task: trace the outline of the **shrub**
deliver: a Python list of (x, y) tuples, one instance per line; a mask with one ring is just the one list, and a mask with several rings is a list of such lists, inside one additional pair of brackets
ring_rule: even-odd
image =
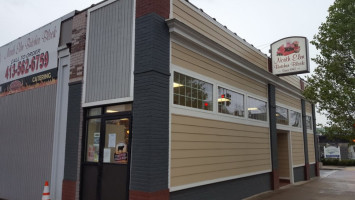
[(324, 164), (322, 165), (328, 165), (343, 166), (355, 166), (355, 160), (341, 160), (329, 158), (325, 159), (323, 159), (320, 161)]

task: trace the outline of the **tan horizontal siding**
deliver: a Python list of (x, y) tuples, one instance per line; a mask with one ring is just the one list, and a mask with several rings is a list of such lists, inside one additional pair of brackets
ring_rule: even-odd
[(315, 155), (314, 140), (314, 135), (312, 134), (307, 134), (308, 147), (308, 151), (309, 163), (311, 163), (315, 162)]
[(238, 88), (263, 97), (267, 97), (267, 85), (258, 82), (239, 73), (216, 62), (192, 51), (184, 47), (173, 42), (172, 45), (172, 63), (176, 65), (206, 76), (225, 83), (237, 88)]
[(175, 177), (171, 177), (171, 185), (172, 187), (176, 186), (187, 185), (185, 184), (195, 183), (203, 181), (210, 180), (218, 179), (222, 177), (228, 177), (232, 174), (244, 174), (251, 173), (264, 170), (270, 168), (269, 164), (265, 165), (252, 165), (248, 167), (239, 168), (237, 167), (233, 169), (217, 170), (215, 167), (215, 171), (211, 171), (206, 173), (193, 174)]
[(304, 152), (304, 146), (303, 133), (297, 132), (293, 132), (291, 133), (292, 145), (292, 151), (293, 161), (293, 165), (298, 165), (303, 164), (305, 163)]
[(306, 111), (307, 115), (310, 115), (311, 117), (312, 113), (312, 104), (311, 103), (306, 101), (305, 108), (306, 106)]
[(280, 177), (290, 177), (289, 172), (289, 163), (288, 144), (288, 139), (287, 134), (277, 134), (278, 159), (279, 173)]
[(276, 90), (276, 102), (289, 106), (296, 109), (301, 110), (301, 99), (296, 98), (292, 96), (286, 94), (278, 90)]
[(301, 89), (300, 86), (300, 78), (296, 75), (291, 75), (287, 76), (281, 76), (280, 78), (285, 81), (296, 87), (297, 89)]
[(271, 170), (269, 132), (268, 128), (245, 125), (239, 124), (179, 115), (172, 115), (171, 124), (171, 185), (172, 187), (204, 181), (234, 176), (266, 170)]
[(175, 18), (189, 26), (203, 35), (221, 45), (236, 54), (240, 56), (259, 67), (267, 70), (267, 58), (266, 58), (255, 51), (235, 38), (224, 30), (210, 21), (205, 17), (195, 11), (188, 6), (183, 3), (179, 0), (173, 0), (173, 18)]

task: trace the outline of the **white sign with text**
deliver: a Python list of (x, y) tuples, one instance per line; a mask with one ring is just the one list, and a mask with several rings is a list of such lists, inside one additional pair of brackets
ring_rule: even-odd
[(61, 20), (59, 19), (49, 24), (40, 28), (1, 47), (0, 48), (0, 85), (9, 82), (35, 74), (57, 67), (57, 50), (59, 41)]
[(287, 75), (305, 73), (309, 73), (309, 67), (308, 42), (307, 38), (303, 37), (288, 37), (275, 42), (271, 44), (272, 71), (274, 75)]

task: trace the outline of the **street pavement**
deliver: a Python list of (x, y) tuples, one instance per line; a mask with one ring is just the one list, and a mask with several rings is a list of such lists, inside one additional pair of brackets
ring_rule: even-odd
[(312, 180), (295, 183), (294, 185), (289, 185), (285, 186), (278, 190), (274, 191), (266, 192), (246, 199), (249, 200), (355, 200), (355, 167), (334, 168), (328, 167), (320, 172), (321, 177), (313, 178)]

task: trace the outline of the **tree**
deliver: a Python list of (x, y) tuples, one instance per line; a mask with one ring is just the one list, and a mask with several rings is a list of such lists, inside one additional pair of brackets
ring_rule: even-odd
[(324, 131), (330, 135), (335, 135), (351, 140), (355, 138), (355, 0), (335, 0), (334, 4), (328, 9), (329, 15), (324, 23), (320, 25), (318, 34), (316, 34), (311, 42), (321, 53), (312, 59), (318, 66), (310, 77), (307, 77), (308, 85), (304, 92), (304, 96), (312, 102), (317, 104), (319, 112), (323, 113), (326, 112), (328, 120), (330, 121)]

